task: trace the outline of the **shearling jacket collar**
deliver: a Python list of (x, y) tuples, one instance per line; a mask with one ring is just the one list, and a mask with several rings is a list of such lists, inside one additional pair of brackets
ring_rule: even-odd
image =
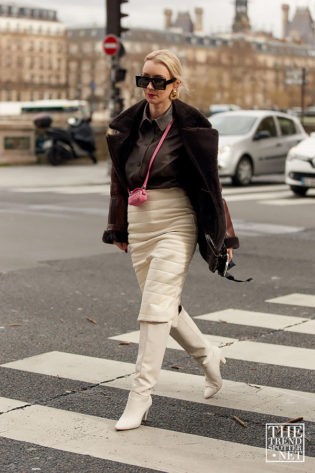
[[(175, 100), (173, 103), (174, 117), (181, 128), (212, 128), (207, 118), (202, 116), (198, 110), (188, 105), (180, 100)], [(109, 127), (122, 133), (130, 133), (130, 130), (139, 125), (140, 122), (143, 116), (144, 109), (147, 102), (146, 100), (142, 100), (125, 111), (124, 111), (112, 120)]]

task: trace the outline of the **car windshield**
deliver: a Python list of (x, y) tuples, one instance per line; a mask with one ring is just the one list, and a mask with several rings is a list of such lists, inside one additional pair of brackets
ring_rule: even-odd
[(213, 127), (213, 128), (217, 129), (220, 135), (242, 135), (248, 133), (257, 119), (258, 118), (253, 116), (235, 115), (227, 115), (217, 114), (211, 117), (210, 121)]

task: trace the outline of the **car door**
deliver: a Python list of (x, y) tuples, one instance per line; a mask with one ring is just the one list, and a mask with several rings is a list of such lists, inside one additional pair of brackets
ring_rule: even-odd
[[(279, 160), (282, 160), (282, 156), (284, 153), (276, 124), (274, 116), (270, 115), (261, 119), (257, 127), (253, 136), (253, 140), (255, 168), (255, 174), (269, 174), (279, 172)], [(260, 132), (266, 132), (264, 138), (256, 139), (259, 135)]]
[(290, 149), (300, 142), (302, 138), (300, 131), (297, 127), (295, 123), (292, 119), (282, 116), (278, 115), (277, 120), (279, 125), (281, 136), (281, 141), (284, 154), (279, 162), (279, 166), (280, 170), (279, 172), (284, 172), (285, 164), (285, 160), (288, 153)]

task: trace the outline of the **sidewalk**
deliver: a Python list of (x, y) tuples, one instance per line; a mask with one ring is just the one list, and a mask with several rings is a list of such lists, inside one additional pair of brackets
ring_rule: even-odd
[(99, 185), (109, 184), (110, 179), (107, 161), (102, 161), (95, 165), (91, 164), (72, 164), (55, 167), (48, 165), (39, 165), (0, 167), (0, 188), (23, 187), (43, 187), (60, 186)]

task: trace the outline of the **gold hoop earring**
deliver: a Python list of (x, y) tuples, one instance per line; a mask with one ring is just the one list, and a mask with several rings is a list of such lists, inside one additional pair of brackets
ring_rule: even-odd
[(169, 96), (171, 100), (176, 100), (178, 97), (178, 91), (175, 89), (173, 89)]

